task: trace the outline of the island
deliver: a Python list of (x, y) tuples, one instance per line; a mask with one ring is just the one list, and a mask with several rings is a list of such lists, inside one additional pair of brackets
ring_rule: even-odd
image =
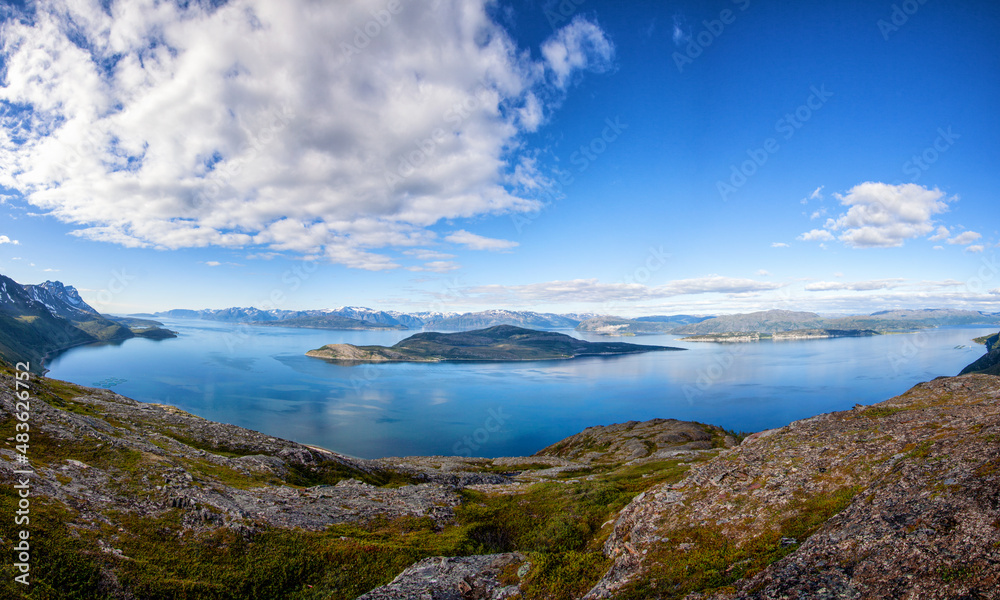
[(684, 350), (682, 348), (612, 342), (589, 342), (551, 331), (540, 331), (507, 325), (499, 325), (484, 329), (454, 333), (422, 332), (409, 337), (390, 347), (380, 346), (357, 346), (349, 344), (331, 344), (306, 352), (307, 356), (343, 363), (472, 361), (513, 361), (567, 359), (585, 356), (608, 356), (660, 351)]
[(818, 339), (849, 337), (865, 337), (881, 335), (878, 331), (867, 329), (851, 329), (847, 330), (829, 329), (799, 329), (801, 330), (784, 331), (771, 333), (753, 332), (731, 332), (702, 334), (680, 338), (684, 341), (697, 342), (736, 343), (745, 342), (755, 342), (763, 340), (780, 341)]

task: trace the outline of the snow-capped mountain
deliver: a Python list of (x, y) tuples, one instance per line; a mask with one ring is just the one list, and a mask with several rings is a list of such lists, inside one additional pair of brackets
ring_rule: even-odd
[(46, 281), (40, 284), (22, 286), (28, 295), (34, 300), (44, 305), (51, 314), (73, 321), (80, 320), (86, 320), (100, 317), (100, 313), (84, 301), (73, 286), (67, 286), (58, 281)]

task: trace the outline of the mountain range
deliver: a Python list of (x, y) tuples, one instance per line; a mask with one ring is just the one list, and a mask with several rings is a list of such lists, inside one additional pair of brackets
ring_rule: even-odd
[(1000, 314), (968, 310), (930, 309), (881, 311), (865, 315), (825, 317), (816, 313), (790, 310), (772, 310), (719, 316), (673, 315), (656, 315), (633, 318), (587, 313), (562, 314), (496, 309), (474, 312), (413, 312), (385, 311), (361, 307), (348, 307), (300, 311), (233, 307), (224, 309), (171, 310), (143, 316), (166, 318), (189, 318), (288, 327), (302, 327), (337, 330), (380, 329), (427, 329), (441, 331), (466, 331), (504, 325), (545, 330), (569, 330), (606, 335), (676, 334), (695, 335), (730, 333), (755, 333), (766, 334), (802, 330), (871, 330), (879, 332), (904, 331), (941, 326), (992, 325), (1000, 324)]
[(26, 362), (37, 372), (43, 369), (45, 359), (53, 353), (74, 346), (101, 341), (121, 341), (139, 336), (157, 339), (175, 336), (171, 331), (160, 328), (158, 322), (135, 319), (124, 319), (102, 315), (82, 299), (75, 288), (56, 281), (48, 281), (35, 285), (22, 285), (0, 274), (0, 357), (12, 363)]
[(151, 316), (163, 318), (192, 318), (228, 322), (238, 322), (262, 325), (332, 329), (411, 329), (432, 328), (447, 331), (463, 331), (505, 325), (537, 329), (574, 329), (581, 321), (596, 316), (591, 314), (557, 314), (528, 311), (492, 310), (465, 313), (449, 312), (419, 312), (407, 313), (395, 311), (385, 311), (361, 307), (342, 307), (338, 308), (296, 311), (279, 309), (263, 310), (252, 307), (233, 307), (235, 308), (194, 310), (178, 309), (159, 312)]

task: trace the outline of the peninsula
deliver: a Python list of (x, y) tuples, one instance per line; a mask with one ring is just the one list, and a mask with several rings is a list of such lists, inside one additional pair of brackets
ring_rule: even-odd
[(613, 342), (589, 342), (551, 331), (539, 331), (507, 325), (500, 325), (480, 330), (455, 333), (424, 332), (413, 335), (390, 347), (380, 346), (358, 346), (347, 344), (330, 344), (306, 353), (307, 356), (340, 362), (360, 363), (379, 362), (433, 362), (467, 360), (484, 361), (512, 361), (566, 359), (584, 356), (603, 356), (674, 350), (682, 350), (681, 348)]

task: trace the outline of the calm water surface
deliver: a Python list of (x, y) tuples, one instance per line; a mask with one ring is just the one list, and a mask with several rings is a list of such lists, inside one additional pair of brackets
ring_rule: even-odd
[[(225, 422), (360, 457), (448, 454), (483, 456), (527, 455), (589, 426), (660, 417), (699, 421), (752, 432), (822, 413), (881, 401), (937, 376), (954, 374), (983, 354), (983, 347), (970, 342), (975, 337), (996, 332), (996, 328), (958, 328), (873, 337), (726, 345), (682, 342), (670, 335), (625, 338), (630, 342), (685, 347), (686, 352), (662, 352), (618, 357), (512, 363), (387, 364), (345, 367), (306, 357), (303, 352), (330, 343), (392, 345), (414, 331), (351, 332), (255, 327), (196, 320), (169, 320), (165, 325), (181, 334), (176, 339), (157, 341), (142, 339), (72, 349), (50, 362), (50, 376), (89, 386), (109, 387), (136, 400), (169, 404), (211, 420)], [(566, 332), (588, 340), (605, 342), (608, 338)]]

